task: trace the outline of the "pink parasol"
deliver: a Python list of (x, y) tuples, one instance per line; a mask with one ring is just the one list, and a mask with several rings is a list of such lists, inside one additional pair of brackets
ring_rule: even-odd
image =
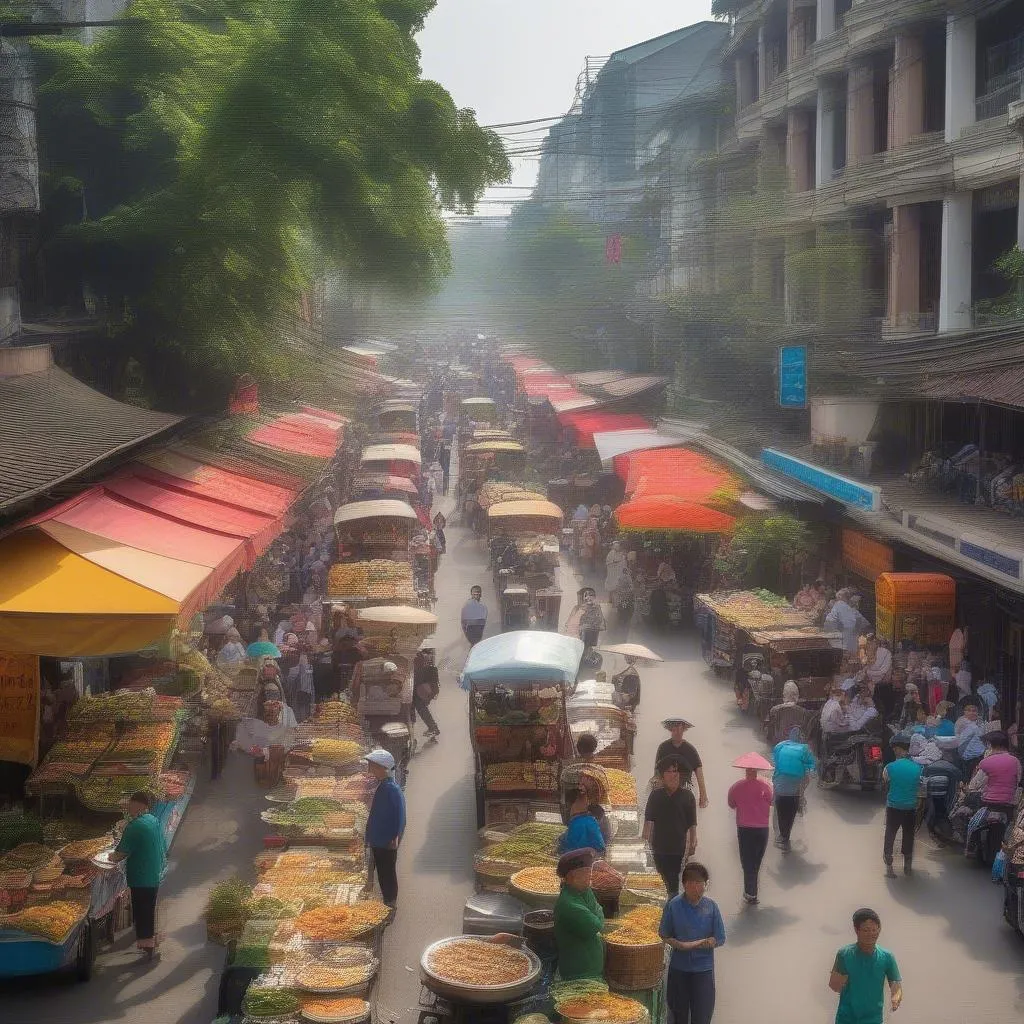
[(765, 757), (758, 753), (754, 752), (749, 752), (739, 757), (732, 763), (734, 768), (745, 769), (753, 769), (761, 771), (768, 771), (773, 770), (773, 765)]

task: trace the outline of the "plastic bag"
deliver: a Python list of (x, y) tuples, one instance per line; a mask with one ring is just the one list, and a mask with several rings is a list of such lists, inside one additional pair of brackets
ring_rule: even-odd
[(993, 883), (1001, 884), (1005, 880), (1007, 858), (1005, 851), (1000, 850), (997, 854), (994, 860), (991, 872), (991, 879)]

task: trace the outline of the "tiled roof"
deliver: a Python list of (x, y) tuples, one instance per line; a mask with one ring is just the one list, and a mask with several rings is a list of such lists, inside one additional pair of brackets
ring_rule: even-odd
[(176, 425), (182, 418), (123, 404), (98, 392), (57, 367), (0, 379), (0, 510), (34, 496)]

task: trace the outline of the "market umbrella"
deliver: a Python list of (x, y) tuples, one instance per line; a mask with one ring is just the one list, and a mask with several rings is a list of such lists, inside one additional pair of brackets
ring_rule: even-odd
[(752, 769), (762, 771), (769, 771), (773, 770), (773, 765), (762, 755), (756, 752), (749, 752), (737, 758), (732, 764), (733, 768), (746, 769)]
[(623, 643), (613, 645), (599, 646), (595, 649), (601, 652), (620, 655), (626, 657), (632, 657), (647, 663), (659, 663), (665, 660), (642, 644), (634, 643)]
[(695, 533), (716, 534), (728, 534), (733, 531), (736, 521), (734, 517), (683, 498), (670, 495), (662, 495), (635, 499), (620, 506), (615, 510), (614, 517), (621, 528), (639, 530), (662, 530)]
[(277, 646), (272, 642), (268, 641), (257, 641), (250, 644), (246, 651), (247, 656), (251, 658), (261, 657), (265, 656), (273, 658), (277, 658), (281, 657), (281, 653)]

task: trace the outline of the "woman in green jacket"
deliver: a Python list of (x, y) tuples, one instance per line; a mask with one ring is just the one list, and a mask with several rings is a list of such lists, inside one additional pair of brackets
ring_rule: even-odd
[(562, 881), (560, 894), (554, 908), (554, 934), (558, 951), (558, 973), (563, 980), (572, 980), (585, 978), (602, 979), (604, 964), (604, 947), (602, 932), (605, 923), (604, 915), (591, 887), (592, 866), (596, 858), (594, 850), (587, 848), (568, 852), (559, 859), (557, 872)]

